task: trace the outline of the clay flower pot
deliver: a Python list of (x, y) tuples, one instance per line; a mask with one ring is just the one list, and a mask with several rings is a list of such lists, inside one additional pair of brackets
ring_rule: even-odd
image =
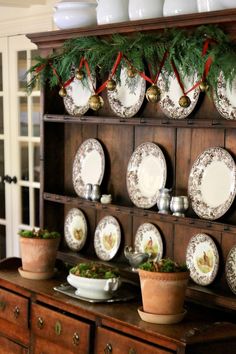
[(141, 290), (143, 306), (143, 311), (149, 313), (161, 315), (171, 315), (180, 314), (183, 310), (185, 295), (186, 290), (189, 277), (189, 271), (181, 272), (175, 272), (171, 273), (161, 272), (153, 272), (139, 269), (139, 274), (141, 286)]

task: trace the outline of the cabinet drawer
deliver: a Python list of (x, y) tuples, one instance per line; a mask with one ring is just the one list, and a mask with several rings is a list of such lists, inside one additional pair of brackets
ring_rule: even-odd
[(141, 354), (145, 353), (152, 354), (167, 354), (172, 352), (164, 349), (160, 349), (148, 344), (142, 343), (141, 341), (133, 339), (128, 337), (103, 328), (97, 328), (96, 349), (97, 354), (103, 353), (108, 354)]
[(0, 321), (2, 320), (6, 321), (6, 320), (22, 328), (28, 329), (28, 299), (10, 292), (11, 291), (4, 290), (0, 288)]
[(27, 354), (29, 353), (28, 349), (25, 348), (13, 342), (6, 338), (0, 336), (0, 353), (5, 354)]
[(84, 354), (89, 353), (90, 347), (90, 334), (91, 326), (88, 324), (76, 319), (70, 317), (54, 310), (49, 309), (43, 306), (35, 304), (32, 304), (31, 322), (32, 326), (32, 330), (34, 334), (36, 344), (39, 337), (66, 349), (65, 353), (82, 353)]

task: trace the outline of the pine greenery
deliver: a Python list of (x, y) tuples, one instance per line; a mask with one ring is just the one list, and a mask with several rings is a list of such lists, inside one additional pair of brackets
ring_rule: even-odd
[[(155, 75), (158, 71), (161, 62), (165, 53), (169, 52), (164, 67), (168, 74), (173, 74), (173, 62), (182, 77), (191, 75), (198, 73), (200, 79), (202, 76), (207, 58), (210, 56), (213, 60), (207, 79), (208, 83), (213, 89), (216, 88), (218, 77), (222, 70), (225, 80), (231, 84), (236, 74), (236, 46), (230, 40), (220, 27), (213, 25), (201, 26), (190, 32), (184, 29), (167, 29), (158, 33), (136, 33), (131, 36), (116, 34), (107, 39), (96, 37), (88, 37), (74, 38), (65, 42), (60, 52), (52, 55), (47, 58), (39, 57), (35, 58), (36, 62), (27, 73), (30, 77), (27, 86), (28, 93), (30, 93), (38, 81), (43, 85), (48, 81), (51, 87), (58, 85), (62, 85), (74, 75), (74, 71), (79, 65), (82, 58), (86, 58), (92, 74), (97, 75), (104, 81), (107, 77), (113, 66), (119, 52), (123, 53), (122, 65), (129, 66), (129, 62), (137, 71), (145, 72), (147, 76)], [(205, 55), (201, 54), (204, 44), (207, 39), (211, 40)], [(115, 79), (119, 80), (121, 64), (117, 70)], [(83, 70), (86, 76), (85, 67)]]

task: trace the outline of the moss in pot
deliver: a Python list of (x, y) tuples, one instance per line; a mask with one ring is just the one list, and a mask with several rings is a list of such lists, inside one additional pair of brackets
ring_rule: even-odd
[(186, 265), (181, 265), (170, 259), (162, 259), (158, 261), (148, 261), (140, 265), (138, 270), (140, 279), (143, 308), (143, 311), (148, 313), (160, 315), (177, 315), (183, 313), (183, 308), (186, 290), (189, 277), (189, 272)]
[(32, 230), (22, 230), (19, 232), (20, 238), (20, 245), (22, 264), (22, 268), (19, 269), (20, 274), (24, 277), (31, 279), (47, 279), (53, 276), (55, 269), (54, 269), (56, 260), (57, 252), (60, 241), (60, 234), (55, 231), (51, 231), (51, 232), (46, 229), (37, 229), (33, 228)]

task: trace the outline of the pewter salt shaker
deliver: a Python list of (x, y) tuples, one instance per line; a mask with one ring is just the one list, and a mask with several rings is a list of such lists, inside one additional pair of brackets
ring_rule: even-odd
[(170, 204), (170, 208), (172, 212), (172, 215), (180, 217), (184, 217), (185, 216), (184, 211), (184, 201), (182, 197), (183, 196), (174, 196), (176, 197), (172, 197)]
[(162, 214), (169, 214), (170, 200), (170, 195), (171, 189), (166, 188), (162, 188), (158, 191), (160, 192), (158, 197), (157, 204), (159, 210), (158, 212)]
[(88, 199), (88, 201), (91, 197), (92, 188), (92, 184), (91, 183), (87, 183), (85, 189), (85, 199)]
[(100, 199), (101, 195), (100, 190), (100, 186), (98, 184), (94, 184), (92, 187), (91, 198), (91, 200), (96, 201), (98, 201)]

